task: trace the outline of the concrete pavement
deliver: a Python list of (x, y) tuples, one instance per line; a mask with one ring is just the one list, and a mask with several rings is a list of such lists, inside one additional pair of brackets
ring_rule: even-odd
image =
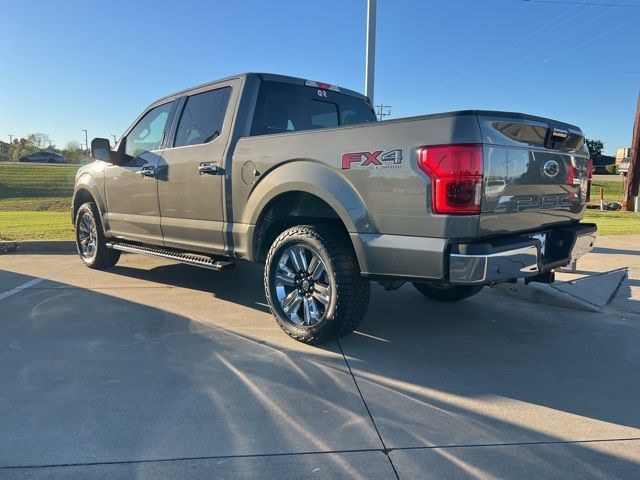
[[(590, 275), (596, 275), (621, 269), (625, 270), (626, 276), (615, 290), (611, 290), (612, 296), (609, 302), (610, 307), (624, 311), (640, 313), (640, 235), (629, 235), (627, 236), (619, 236), (601, 237), (597, 239), (596, 248), (588, 255), (578, 262), (577, 278)], [(574, 280), (571, 275), (561, 275), (557, 278), (563, 280)], [(593, 290), (603, 287), (601, 285), (595, 285)], [(594, 290), (593, 295), (598, 295)]]
[(599, 237), (596, 242), (596, 246), (590, 254), (580, 259), (575, 271), (556, 271), (556, 282), (551, 285), (536, 283), (525, 285), (521, 278), (516, 284), (505, 283), (497, 286), (497, 290), (531, 302), (599, 313), (603, 307), (609, 306), (625, 311), (640, 313), (640, 236), (636, 235)]
[[(147, 257), (127, 255), (108, 273), (86, 270), (73, 254), (15, 254), (0, 256), (0, 431), (0, 478), (440, 478), (637, 478), (640, 467), (640, 315), (608, 307), (598, 314), (523, 302), (486, 288), (479, 296), (451, 305), (430, 302), (408, 285), (393, 293), (374, 285), (369, 315), (355, 334), (321, 347), (309, 347), (289, 339), (276, 325), (264, 303), (260, 266), (240, 264), (231, 272), (211, 272)], [(634, 255), (640, 247), (631, 246), (628, 255)], [(620, 253), (595, 252), (617, 258)], [(580, 268), (596, 268), (584, 260)]]

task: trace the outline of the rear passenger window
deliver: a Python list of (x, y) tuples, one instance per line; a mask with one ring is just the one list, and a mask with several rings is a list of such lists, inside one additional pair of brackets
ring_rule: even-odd
[(175, 140), (174, 147), (202, 144), (211, 141), (220, 135), (231, 91), (231, 87), (227, 87), (189, 96), (179, 121)]
[(338, 110), (336, 104), (313, 100), (310, 103), (310, 115), (312, 128), (327, 128), (336, 127), (339, 125), (338, 118)]

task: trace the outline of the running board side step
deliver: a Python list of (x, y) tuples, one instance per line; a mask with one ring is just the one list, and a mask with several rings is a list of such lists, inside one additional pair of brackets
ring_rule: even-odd
[(178, 252), (157, 247), (148, 247), (120, 242), (107, 242), (107, 247), (124, 252), (144, 254), (156, 257), (168, 259), (191, 265), (218, 271), (232, 269), (236, 264), (232, 261), (216, 259), (203, 256)]

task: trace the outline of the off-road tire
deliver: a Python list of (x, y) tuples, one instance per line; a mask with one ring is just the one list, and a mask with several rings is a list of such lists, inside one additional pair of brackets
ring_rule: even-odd
[[(76, 214), (75, 223), (75, 235), (77, 251), (81, 259), (86, 266), (93, 269), (104, 269), (114, 266), (120, 258), (120, 251), (111, 249), (106, 246), (107, 240), (105, 236), (96, 204), (93, 202), (87, 202), (80, 206)], [(95, 225), (95, 231), (96, 243), (95, 254), (88, 256), (83, 253), (80, 240), (80, 223), (85, 216), (89, 216), (93, 221)]]
[(427, 283), (422, 283), (414, 282), (413, 285), (418, 291), (430, 299), (442, 302), (452, 302), (461, 300), (477, 294), (482, 290), (483, 286), (465, 285), (444, 285), (440, 283), (433, 282)]
[[(264, 282), (266, 297), (277, 322), (288, 335), (301, 342), (314, 345), (323, 343), (333, 338), (339, 338), (352, 332), (366, 315), (370, 297), (370, 282), (361, 276), (357, 258), (347, 236), (334, 227), (301, 225), (287, 229), (278, 236), (270, 248), (266, 260), (264, 272)], [(297, 325), (288, 318), (281, 305), (275, 290), (275, 275), (278, 262), (283, 252), (291, 246), (296, 244), (311, 248), (317, 252), (326, 266), (327, 277), (331, 286), (331, 299), (324, 319), (313, 325)]]

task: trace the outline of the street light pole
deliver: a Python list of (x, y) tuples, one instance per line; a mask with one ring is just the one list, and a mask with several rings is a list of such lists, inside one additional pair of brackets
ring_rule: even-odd
[(368, 0), (367, 17), (366, 53), (365, 72), (365, 94), (373, 104), (374, 98), (374, 82), (375, 60), (375, 47), (376, 25), (376, 6), (377, 0)]

